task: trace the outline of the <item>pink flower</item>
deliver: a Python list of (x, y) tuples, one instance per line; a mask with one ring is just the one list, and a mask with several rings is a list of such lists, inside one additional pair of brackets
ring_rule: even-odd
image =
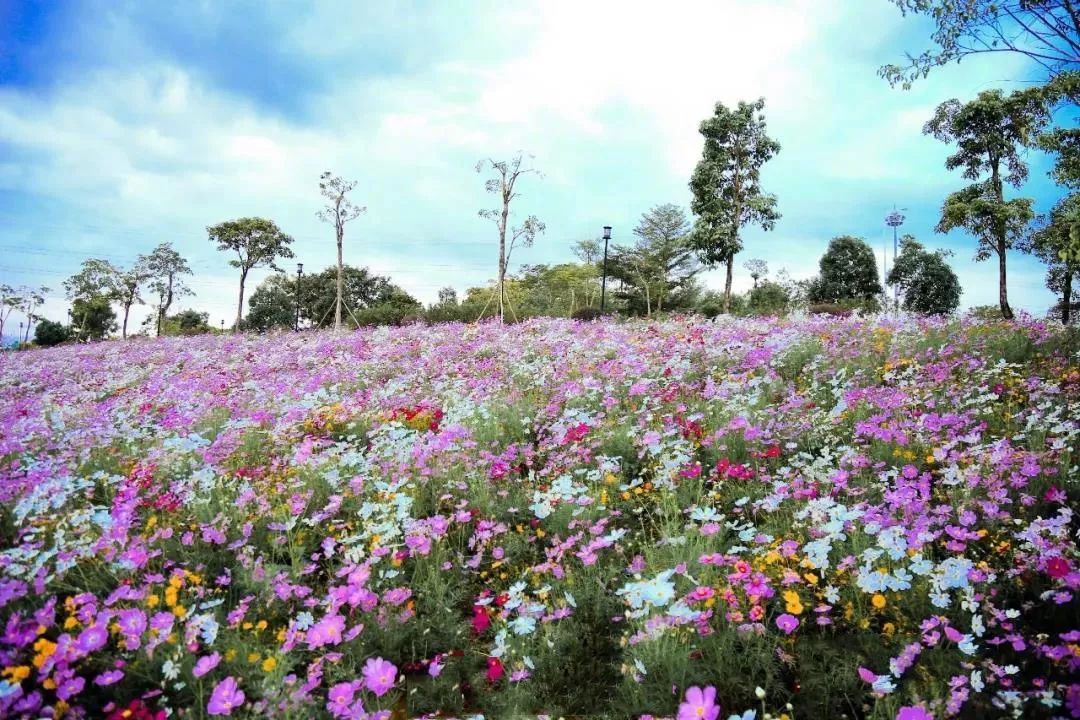
[(216, 652), (210, 655), (201, 657), (197, 660), (193, 669), (193, 676), (199, 679), (214, 669), (219, 663), (221, 659), (220, 654)]
[(340, 683), (331, 687), (328, 693), (327, 710), (335, 717), (344, 717), (349, 715), (352, 710), (356, 691), (362, 687), (362, 682), (354, 681)]
[(497, 682), (504, 675), (504, 667), (500, 659), (495, 657), (489, 657), (487, 660), (487, 668), (486, 677), (489, 682), (493, 684)]
[(786, 613), (784, 613), (777, 618), (775, 622), (778, 628), (787, 635), (789, 635), (800, 625), (798, 618), (793, 615)]
[(397, 674), (397, 666), (382, 658), (369, 658), (364, 665), (362, 673), (365, 686), (378, 697), (382, 696), (393, 687)]
[(246, 698), (244, 692), (240, 690), (234, 677), (229, 676), (215, 686), (207, 706), (208, 715), (231, 715), (232, 710), (244, 704)]
[(338, 645), (342, 640), (342, 635), (345, 625), (345, 618), (340, 615), (332, 615), (324, 618), (314, 625), (308, 630), (306, 638), (309, 647), (313, 649), (329, 645)]
[(933, 715), (928, 712), (921, 706), (905, 706), (900, 708), (894, 720), (934, 720)]
[(678, 709), (677, 720), (716, 720), (720, 712), (720, 706), (715, 702), (716, 690), (714, 686), (708, 686), (703, 690), (695, 685), (687, 689), (684, 701), (680, 704)]

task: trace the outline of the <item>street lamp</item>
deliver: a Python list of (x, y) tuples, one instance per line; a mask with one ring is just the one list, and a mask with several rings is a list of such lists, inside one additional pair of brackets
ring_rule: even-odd
[[(904, 223), (905, 217), (900, 211), (897, 211), (894, 204), (894, 210), (885, 217), (885, 221), (886, 225), (892, 227), (894, 238), (894, 259), (893, 263), (895, 267), (898, 250), (897, 228)], [(898, 310), (898, 286), (894, 284), (894, 307)]]
[(296, 301), (295, 320), (294, 331), (298, 332), (299, 328), (300, 300), (301, 282), (303, 267), (303, 263), (297, 263), (297, 278)]
[(605, 309), (606, 295), (606, 280), (607, 264), (608, 244), (611, 237), (612, 226), (604, 226), (603, 230), (604, 249), (603, 258), (602, 285), (601, 306), (600, 310), (602, 315)]

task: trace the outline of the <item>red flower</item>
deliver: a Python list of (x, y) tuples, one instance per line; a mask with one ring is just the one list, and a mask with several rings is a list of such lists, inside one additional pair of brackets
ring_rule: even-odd
[(1062, 578), (1069, 574), (1071, 569), (1070, 564), (1066, 559), (1059, 557), (1052, 557), (1046, 563), (1046, 572), (1049, 577), (1056, 579)]
[(485, 607), (481, 605), (474, 605), (473, 609), (472, 628), (477, 635), (482, 634), (490, 626), (491, 622)]
[(487, 660), (487, 669), (486, 676), (488, 681), (493, 684), (497, 682), (504, 675), (504, 669), (503, 665), (499, 659), (494, 657), (489, 657)]

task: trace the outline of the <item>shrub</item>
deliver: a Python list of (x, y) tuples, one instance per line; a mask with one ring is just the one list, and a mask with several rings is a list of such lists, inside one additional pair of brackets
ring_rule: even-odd
[(603, 316), (599, 309), (591, 307), (582, 307), (572, 313), (571, 318), (575, 320), (586, 321), (593, 321)]
[(35, 332), (35, 343), (40, 346), (45, 347), (49, 347), (57, 345), (67, 340), (69, 337), (68, 329), (59, 323), (48, 320), (42, 320), (37, 326)]

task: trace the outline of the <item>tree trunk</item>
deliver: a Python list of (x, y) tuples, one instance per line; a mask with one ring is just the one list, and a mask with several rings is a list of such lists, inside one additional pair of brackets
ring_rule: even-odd
[(126, 331), (128, 323), (129, 315), (131, 304), (129, 303), (125, 303), (124, 308), (124, 315), (122, 327), (122, 339), (126, 339)]
[(505, 277), (506, 273), (505, 240), (508, 221), (509, 198), (504, 190), (503, 199), (503, 204), (499, 227), (499, 272), (498, 276), (499, 310), (500, 322), (505, 322)]
[(246, 269), (242, 271), (240, 282), (240, 289), (239, 294), (237, 315), (233, 331), (239, 333), (241, 324), (244, 298), (244, 290), (247, 271)]
[(337, 232), (337, 273), (336, 296), (335, 321), (335, 330), (341, 330), (343, 297), (343, 225), (339, 214), (336, 228)]
[(1008, 301), (1007, 290), (1006, 250), (1004, 241), (999, 241), (998, 251), (999, 261), (999, 303), (1003, 318), (1007, 320), (1012, 320), (1014, 316)]
[(1070, 322), (1071, 316), (1072, 281), (1073, 273), (1067, 270), (1063, 279), (1063, 295), (1062, 318), (1063, 324), (1067, 326)]
[(726, 315), (730, 312), (730, 302), (733, 277), (733, 271), (734, 253), (728, 256), (726, 263), (726, 273), (723, 308)]

